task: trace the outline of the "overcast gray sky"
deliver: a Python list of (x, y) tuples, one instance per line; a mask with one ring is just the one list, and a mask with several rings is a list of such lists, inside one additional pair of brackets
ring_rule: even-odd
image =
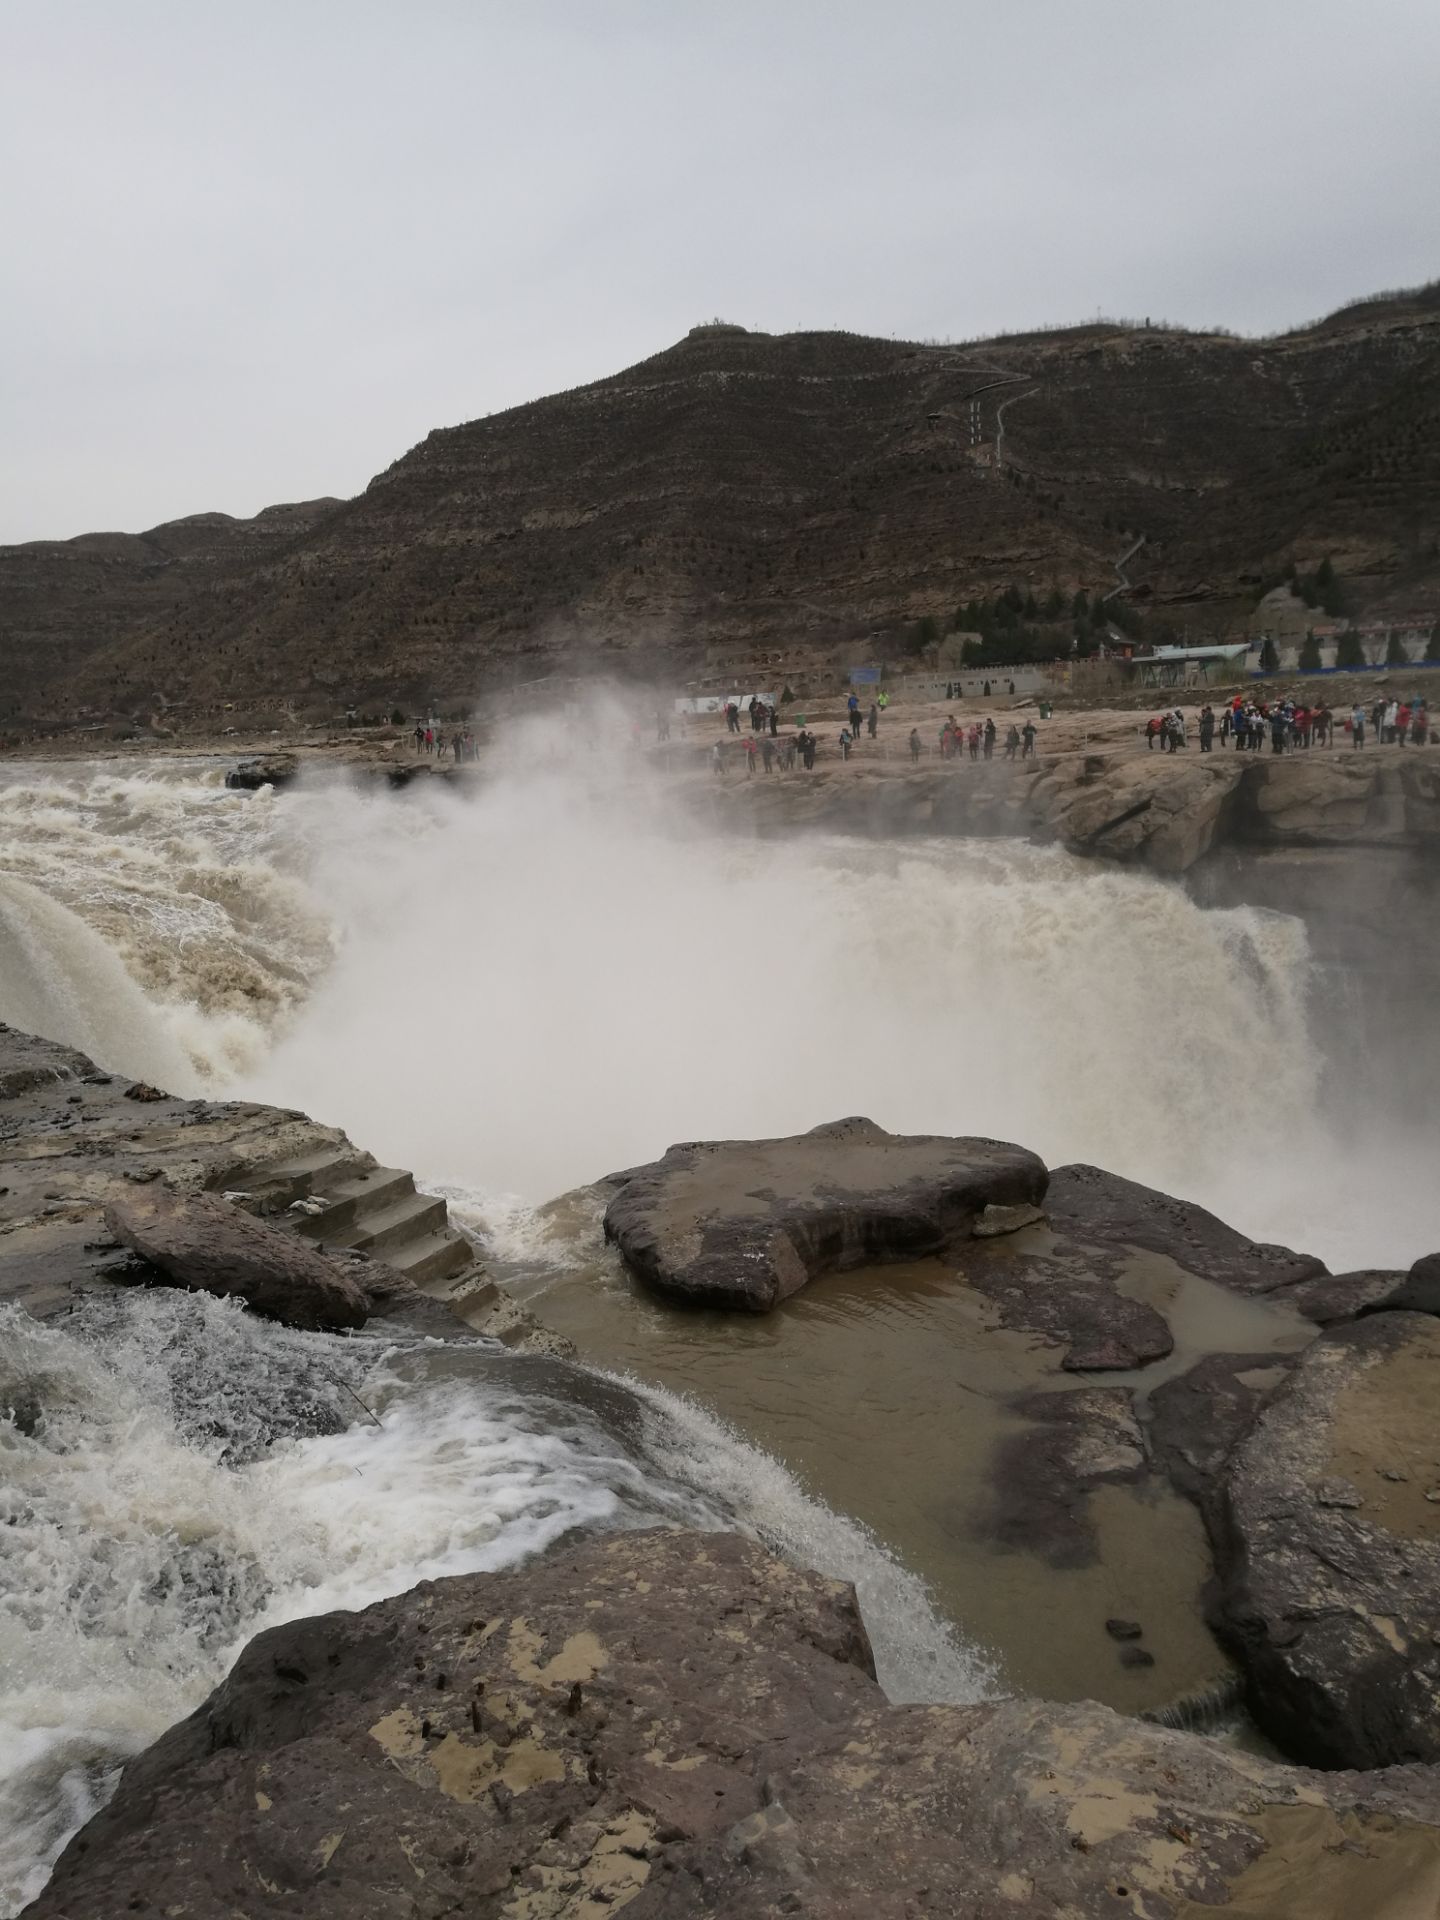
[(210, 508), (246, 515), (274, 501), (353, 492), (428, 431), (619, 370), (716, 314), (760, 328), (835, 327), (912, 337), (953, 337), (1112, 313), (1268, 331), (1305, 321), (1359, 294), (1440, 274), (1440, 0), (616, 0), (245, 0), (0, 0), (0, 147), (5, 179), (0, 289), (0, 541), (132, 528)]

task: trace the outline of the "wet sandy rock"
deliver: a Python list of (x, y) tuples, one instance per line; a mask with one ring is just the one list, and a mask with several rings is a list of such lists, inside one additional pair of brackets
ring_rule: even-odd
[(636, 1276), (659, 1291), (688, 1303), (765, 1312), (822, 1274), (890, 1259), (910, 1260), (941, 1251), (970, 1235), (988, 1208), (1033, 1207), (1044, 1198), (1047, 1175), (1041, 1159), (1024, 1149), (991, 1140), (891, 1135), (867, 1119), (850, 1118), (784, 1139), (691, 1143), (672, 1147), (659, 1162), (627, 1172), (605, 1211), (604, 1229)]
[(1225, 1534), (1229, 1543), (1224, 1626), (1248, 1672), (1251, 1708), (1264, 1729), (1288, 1752), (1315, 1765), (1371, 1767), (1440, 1756), (1440, 1323), (1430, 1314), (1380, 1313), (1325, 1333), (1266, 1403), (1234, 1455), (1225, 1488)]
[(868, 1645), (850, 1589), (787, 1566), (734, 1535), (615, 1534), (511, 1572), (433, 1582), (366, 1610), (294, 1623), (258, 1636), (211, 1699), (126, 1769), (114, 1801), (71, 1842), (28, 1920), (106, 1920), (128, 1910), (214, 1920), (302, 1913), (310, 1920), (428, 1920), (463, 1912), (487, 1920), (593, 1920), (625, 1910), (637, 1920), (704, 1915), (743, 1920), (798, 1913), (819, 1920), (914, 1914), (999, 1917), (1302, 1913), (1311, 1920), (1424, 1912), (1440, 1892), (1440, 1804), (1429, 1768), (1366, 1775), (1311, 1775), (1087, 1706), (1017, 1700), (938, 1708), (891, 1708), (872, 1681)]

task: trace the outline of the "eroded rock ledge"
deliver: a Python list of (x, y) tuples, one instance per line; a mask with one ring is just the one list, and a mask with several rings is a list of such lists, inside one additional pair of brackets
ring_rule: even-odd
[(1040, 1158), (1021, 1148), (989, 1140), (892, 1135), (865, 1118), (848, 1118), (787, 1139), (692, 1143), (672, 1147), (661, 1160), (614, 1178), (618, 1188), (605, 1211), (604, 1228), (636, 1275), (662, 1292), (685, 1303), (766, 1311), (822, 1274), (885, 1259), (911, 1259), (939, 1251), (973, 1230), (989, 1209), (1033, 1208), (1044, 1196), (1047, 1175)]
[(1430, 1313), (1380, 1312), (1326, 1332), (1268, 1398), (1230, 1460), (1224, 1488), (1227, 1581), (1222, 1624), (1249, 1672), (1251, 1693), (1266, 1729), (1287, 1748), (1321, 1765), (1379, 1766), (1405, 1760), (1440, 1761), (1440, 1321)]
[[(1079, 1390), (1058, 1390), (1058, 1377), (1011, 1402), (1023, 1425), (999, 1443), (987, 1469), (993, 1504), (977, 1531), (1061, 1569), (1092, 1564), (1098, 1552), (1091, 1502), (1108, 1486), (1172, 1488), (1198, 1504), (1210, 1538), (1215, 1578), (1204, 1598), (1214, 1627), (1240, 1664), (1255, 1720), (1291, 1756), (1326, 1768), (1440, 1759), (1440, 1422), (1440, 1255), (1420, 1260), (1410, 1272), (1329, 1273), (1315, 1257), (1251, 1241), (1205, 1210), (1087, 1165), (1047, 1171), (1032, 1154), (992, 1141), (898, 1137), (854, 1118), (787, 1140), (685, 1144), (653, 1165), (613, 1177), (605, 1227), (638, 1277), (684, 1303), (762, 1312), (835, 1269), (945, 1250), (953, 1280), (988, 1300), (1002, 1326), (1050, 1346), (1060, 1371), (1098, 1376)], [(1173, 1331), (1185, 1318), (1214, 1326), (1214, 1346), (1200, 1350)]]
[(380, 1314), (449, 1339), (475, 1330), (528, 1339), (532, 1324), (512, 1310), (480, 1268), (470, 1243), (450, 1226), (444, 1201), (418, 1193), (408, 1171), (382, 1167), (338, 1130), (298, 1112), (249, 1103), (182, 1098), (104, 1071), (80, 1052), (0, 1025), (0, 1304), (16, 1304), (40, 1318), (67, 1310), (81, 1294), (119, 1284), (174, 1284), (242, 1298), (252, 1309), (299, 1327), (349, 1328)]
[(744, 1920), (795, 1913), (822, 1920), (881, 1915), (1172, 1916), (1195, 1909), (1263, 1913), (1266, 1889), (1304, 1887), (1310, 1914), (1381, 1914), (1393, 1889), (1422, 1911), (1440, 1886), (1440, 1803), (1431, 1769), (1315, 1776), (1127, 1720), (1103, 1708), (1005, 1700), (968, 1707), (891, 1708), (873, 1681), (866, 1637), (850, 1589), (787, 1566), (736, 1536), (668, 1532), (609, 1536), (511, 1573), (432, 1582), (357, 1614), (335, 1613), (263, 1633), (208, 1702), (126, 1769), (114, 1801), (71, 1842), (28, 1920), (106, 1920), (130, 1910), (204, 1920), (303, 1912), (309, 1920), (428, 1920), (462, 1912), (497, 1920), (595, 1920), (624, 1908), (637, 1920), (705, 1914)]

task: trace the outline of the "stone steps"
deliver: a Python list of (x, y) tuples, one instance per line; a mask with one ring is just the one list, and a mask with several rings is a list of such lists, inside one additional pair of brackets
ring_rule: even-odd
[(296, 1207), (296, 1228), (309, 1240), (323, 1240), (332, 1246), (360, 1246), (358, 1237), (377, 1215), (415, 1198), (415, 1176), (401, 1167), (372, 1167), (371, 1171), (328, 1185), (318, 1194), (311, 1194), (301, 1209)]
[(317, 1245), (367, 1253), (403, 1275), (424, 1292), (451, 1305), (472, 1325), (483, 1324), (483, 1312), (499, 1296), (478, 1265), (472, 1243), (450, 1225), (445, 1199), (417, 1192), (410, 1171), (379, 1165), (371, 1156), (331, 1149), (293, 1159), (269, 1169), (253, 1191), (268, 1207), (280, 1207), (287, 1225)]

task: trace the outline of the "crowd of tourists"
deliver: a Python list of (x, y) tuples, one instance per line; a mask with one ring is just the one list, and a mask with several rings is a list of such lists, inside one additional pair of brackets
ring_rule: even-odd
[[(793, 771), (797, 765), (813, 770), (818, 746), (817, 737), (802, 720), (794, 733), (779, 738), (767, 731), (757, 740), (754, 736), (744, 739), (743, 754), (747, 777), (753, 777), (761, 767), (767, 775), (777, 769), (784, 772)], [(724, 745), (716, 740), (711, 750), (711, 765), (715, 774), (724, 775), (729, 764)], [(853, 742), (850, 732), (847, 727), (840, 735), (846, 759)]]
[[(1353, 748), (1363, 748), (1368, 733), (1378, 744), (1425, 745), (1431, 735), (1424, 698), (1408, 701), (1380, 698), (1369, 710), (1357, 703), (1341, 721), (1323, 701), (1313, 706), (1289, 698), (1268, 702), (1237, 694), (1217, 715), (1209, 703), (1201, 709), (1196, 730), (1200, 752), (1212, 751), (1218, 734), (1221, 747), (1232, 744), (1237, 751), (1261, 751), (1268, 742), (1273, 754), (1335, 744), (1337, 730), (1349, 736)], [(1145, 724), (1146, 748), (1173, 752), (1187, 747), (1188, 733), (1184, 712), (1178, 707), (1151, 717)]]
[(477, 760), (478, 752), (476, 738), (468, 727), (457, 727), (447, 737), (442, 726), (434, 722), (427, 723), (417, 722), (413, 732), (417, 751), (440, 759), (450, 752), (456, 762)]
[[(984, 722), (973, 721), (967, 726), (949, 715), (939, 733), (939, 749), (942, 760), (961, 759), (967, 752), (971, 760), (993, 758), (999, 731), (993, 717), (987, 716)], [(1029, 759), (1034, 754), (1037, 728), (1028, 718), (1022, 728), (1010, 723), (1005, 736), (1004, 759)], [(919, 761), (923, 746), (918, 730), (911, 729), (910, 744), (912, 761)]]

